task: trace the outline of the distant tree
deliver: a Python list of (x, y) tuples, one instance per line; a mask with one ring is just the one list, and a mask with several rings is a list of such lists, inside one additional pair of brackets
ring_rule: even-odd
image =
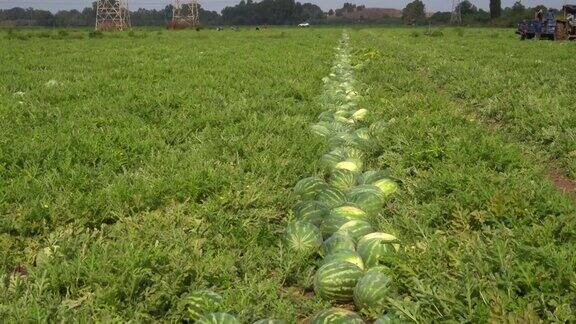
[(468, 0), (464, 0), (458, 5), (461, 13), (463, 16), (466, 15), (476, 14), (478, 12), (478, 8), (469, 1)]
[(511, 8), (511, 13), (514, 15), (522, 15), (525, 13), (526, 9), (526, 8), (520, 1), (516, 1)]
[(426, 20), (425, 7), (424, 3), (420, 0), (415, 0), (408, 4), (402, 11), (402, 19), (404, 23), (409, 24), (415, 24), (424, 22)]
[(490, 0), (490, 15), (492, 19), (499, 18), (501, 15), (502, 8), (501, 7), (501, 0)]
[(328, 11), (328, 15), (330, 16), (333, 16), (335, 13), (333, 9), (331, 9)]
[(451, 19), (451, 12), (436, 12), (430, 17), (430, 21), (434, 24), (449, 24)]

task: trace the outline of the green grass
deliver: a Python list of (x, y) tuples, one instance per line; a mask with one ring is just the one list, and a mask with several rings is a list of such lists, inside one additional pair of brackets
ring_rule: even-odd
[[(43, 321), (177, 321), (182, 317), (181, 296), (197, 289), (212, 289), (224, 296), (224, 309), (247, 323), (264, 317), (302, 319), (328, 305), (309, 293), (315, 268), (313, 260), (296, 260), (278, 244), (295, 200), (289, 193), (294, 183), (319, 171), (318, 160), (327, 147), (306, 128), (321, 112), (322, 77), (328, 75), (342, 29), (271, 29), (265, 30), (171, 32), (151, 30), (90, 36), (88, 31), (15, 31), (19, 36), (0, 34), (0, 163), (0, 317), (8, 322)], [(445, 29), (429, 38), (424, 29), (362, 28), (350, 30), (360, 92), (373, 120), (389, 121), (389, 127), (376, 135), (367, 168), (390, 168), (403, 187), (377, 220), (377, 229), (397, 235), (406, 249), (394, 258), (394, 280), (401, 295), (389, 308), (419, 321), (485, 322), (490, 321), (574, 321), (576, 293), (576, 209), (572, 201), (552, 187), (542, 162), (553, 158), (574, 177), (572, 87), (575, 77), (567, 72), (576, 44), (516, 41), (509, 30), (479, 29)]]
[[(171, 313), (181, 294), (200, 288), (212, 288), (225, 296), (228, 310), (247, 320), (272, 315), (288, 318), (308, 312), (316, 302), (280, 286), (290, 272), (285, 266), (282, 252), (276, 247), (286, 214), (293, 202), (288, 194), (293, 184), (303, 175), (313, 172), (322, 147), (305, 129), (321, 110), (314, 102), (321, 89), (321, 78), (328, 73), (341, 30), (306, 31), (274, 29), (263, 31), (218, 32), (214, 31), (146, 33), (146, 37), (133, 39), (123, 34), (80, 40), (46, 40), (34, 37), (27, 41), (2, 38), (0, 82), (0, 270), (8, 274), (19, 265), (29, 272), (22, 284), (0, 280), (10, 287), (0, 286), (0, 317), (16, 320), (37, 319), (95, 318), (124, 320), (165, 319), (179, 316)], [(47, 246), (54, 251), (48, 262), (34, 266), (35, 256)], [(48, 80), (58, 80), (58, 86), (47, 87)]]
[[(398, 256), (395, 266), (396, 279), (405, 298), (397, 306), (421, 321), (496, 322), (528, 322), (539, 318), (549, 321), (574, 321), (576, 294), (576, 209), (572, 201), (558, 192), (546, 177), (546, 166), (539, 163), (537, 157), (524, 155), (520, 146), (532, 143), (537, 135), (525, 137), (519, 126), (529, 124), (528, 117), (540, 115), (542, 123), (552, 123), (545, 110), (556, 111), (565, 122), (576, 116), (568, 105), (548, 105), (548, 100), (566, 101), (571, 94), (569, 88), (557, 88), (558, 92), (548, 94), (535, 84), (534, 70), (519, 67), (547, 56), (549, 70), (558, 71), (566, 66), (565, 57), (574, 44), (550, 43), (521, 43), (507, 36), (510, 31), (496, 31), (501, 37), (493, 39), (491, 30), (467, 30), (463, 38), (450, 30), (444, 31), (444, 37), (430, 38), (422, 36), (416, 39), (406, 30), (362, 29), (351, 34), (352, 44), (357, 50), (357, 59), (363, 66), (357, 74), (367, 93), (366, 108), (377, 113), (374, 119), (391, 120), (388, 129), (377, 136), (378, 147), (373, 152), (374, 164), (379, 167), (389, 166), (404, 183), (402, 193), (388, 205), (379, 227), (398, 233), (411, 252)], [(466, 109), (475, 107), (482, 116), (491, 109), (506, 117), (499, 120), (503, 125), (500, 132), (472, 117)], [(508, 106), (514, 97), (526, 102), (520, 92), (524, 90), (539, 98), (542, 108), (522, 113), (519, 104)], [(505, 68), (507, 61), (522, 50), (527, 50), (512, 70)], [(553, 146), (541, 144), (541, 152), (552, 152)], [(507, 141), (509, 137), (518, 138), (519, 143)], [(549, 72), (540, 77), (553, 79)], [(526, 83), (522, 90), (514, 86)]]

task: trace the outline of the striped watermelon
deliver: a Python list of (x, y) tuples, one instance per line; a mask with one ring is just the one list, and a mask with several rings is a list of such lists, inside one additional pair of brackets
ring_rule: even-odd
[(323, 137), (325, 137), (329, 136), (331, 132), (329, 128), (323, 123), (319, 123), (312, 125), (310, 128), (313, 134)]
[(376, 187), (380, 189), (384, 196), (388, 196), (392, 194), (398, 190), (398, 186), (396, 182), (394, 180), (387, 178), (383, 179), (381, 179), (373, 183)]
[(186, 306), (187, 316), (189, 320), (196, 320), (204, 314), (216, 311), (220, 308), (222, 301), (222, 297), (218, 294), (212, 291), (208, 290), (199, 290), (191, 293), (185, 297), (183, 301)]
[(355, 186), (357, 182), (358, 173), (349, 170), (341, 169), (336, 169), (331, 174), (329, 183), (332, 186), (343, 191), (347, 191)]
[(321, 179), (317, 177), (309, 177), (301, 180), (295, 185), (294, 190), (295, 194), (299, 196), (302, 200), (314, 200), (317, 194), (326, 188), (327, 184)]
[(379, 180), (387, 178), (390, 176), (389, 171), (385, 170), (368, 170), (370, 171), (366, 171), (360, 176), (359, 180), (360, 184), (371, 185), (375, 182)]
[(320, 160), (321, 166), (326, 170), (332, 170), (335, 166), (337, 164), (345, 159), (345, 156), (343, 156), (335, 152), (330, 152), (323, 155)]
[(282, 320), (268, 319), (262, 319), (252, 323), (255, 324), (282, 324), (286, 323), (286, 322)]
[(351, 263), (344, 261), (334, 261), (320, 267), (314, 277), (314, 290), (317, 295), (326, 300), (339, 301), (349, 301), (353, 299), (353, 291), (358, 281), (364, 274), (363, 270)]
[(328, 255), (342, 250), (355, 251), (356, 246), (353, 239), (347, 233), (341, 232), (337, 232), (339, 233), (335, 233), (322, 243), (322, 255)]
[(328, 207), (333, 208), (342, 205), (346, 201), (346, 197), (345, 193), (334, 187), (330, 186), (325, 188), (320, 192), (318, 193), (317, 200), (327, 205)]
[(358, 160), (352, 160), (348, 159), (337, 163), (334, 167), (336, 170), (339, 169), (350, 170), (348, 171), (356, 172), (361, 171), (362, 165)]
[(289, 224), (286, 229), (285, 236), (285, 240), (287, 245), (290, 249), (301, 253), (308, 254), (316, 252), (322, 244), (322, 236), (319, 229), (316, 226), (309, 222), (303, 221), (296, 221)]
[(322, 261), (321, 265), (336, 261), (343, 261), (348, 262), (354, 264), (360, 268), (364, 270), (364, 264), (362, 259), (358, 253), (350, 249), (341, 249), (343, 250), (338, 250), (325, 256)]
[(361, 209), (355, 206), (351, 205), (347, 204), (349, 205), (345, 205), (333, 208), (330, 212), (330, 213), (329, 217), (334, 216), (343, 216), (349, 219), (349, 220), (360, 219), (364, 220), (367, 218), (367, 214)]
[(374, 232), (372, 225), (368, 221), (355, 219), (356, 220), (350, 220), (345, 223), (339, 227), (337, 231), (342, 232), (346, 232), (356, 241), (362, 237), (366, 235)]
[(384, 197), (381, 191), (378, 187), (370, 185), (364, 185), (355, 187), (349, 191), (348, 196), (348, 200), (356, 205), (365, 211), (370, 214), (374, 214), (381, 210), (384, 202)]
[(413, 322), (409, 321), (394, 314), (387, 314), (378, 318), (374, 323), (375, 324), (408, 324)]
[(330, 210), (325, 204), (318, 201), (300, 201), (294, 206), (293, 211), (294, 214), (298, 220), (308, 221), (312, 223), (317, 226), (321, 225), (322, 221), (329, 215)]
[(355, 136), (362, 140), (368, 141), (370, 139), (370, 135), (368, 129), (366, 128), (358, 128), (354, 133)]
[(329, 308), (331, 309), (324, 310), (314, 315), (310, 321), (310, 324), (363, 324), (364, 322), (360, 316), (353, 312), (345, 309), (339, 308)]
[(356, 121), (361, 121), (365, 120), (368, 114), (368, 110), (366, 109), (359, 109), (352, 114), (352, 118)]
[(225, 313), (210, 313), (206, 315), (197, 320), (195, 323), (200, 324), (238, 324), (242, 323), (238, 320), (232, 315)]
[(399, 249), (398, 239), (394, 236), (386, 233), (376, 232), (364, 236), (358, 241), (357, 248), (358, 253), (361, 255), (365, 264), (368, 268), (378, 265), (384, 262), (387, 256), (398, 251)]
[(358, 282), (354, 290), (354, 302), (357, 308), (373, 313), (380, 313), (385, 309), (387, 298), (392, 295), (393, 291), (391, 279), (385, 274), (375, 271), (368, 271)]

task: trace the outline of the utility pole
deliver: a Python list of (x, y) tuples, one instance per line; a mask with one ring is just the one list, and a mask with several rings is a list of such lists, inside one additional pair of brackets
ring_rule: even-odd
[(173, 15), (171, 25), (174, 28), (196, 27), (199, 26), (199, 19), (198, 4), (197, 0), (174, 0), (173, 7)]
[(450, 22), (451, 25), (459, 25), (462, 23), (461, 8), (461, 1), (459, 0), (453, 0), (452, 5), (452, 10)]
[(131, 27), (130, 15), (127, 0), (98, 0), (97, 4), (95, 29), (98, 31), (117, 30), (123, 30)]

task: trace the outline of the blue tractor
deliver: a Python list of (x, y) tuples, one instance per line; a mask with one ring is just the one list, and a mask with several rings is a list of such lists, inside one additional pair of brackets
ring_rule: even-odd
[(576, 12), (576, 6), (572, 5), (563, 6), (564, 17), (560, 19), (557, 19), (555, 11), (550, 9), (545, 13), (540, 13), (537, 15), (537, 19), (521, 21), (518, 25), (518, 29), (516, 32), (520, 37), (521, 40), (534, 38), (539, 39), (562, 40), (568, 39), (571, 40), (576, 39), (576, 24), (575, 20)]

